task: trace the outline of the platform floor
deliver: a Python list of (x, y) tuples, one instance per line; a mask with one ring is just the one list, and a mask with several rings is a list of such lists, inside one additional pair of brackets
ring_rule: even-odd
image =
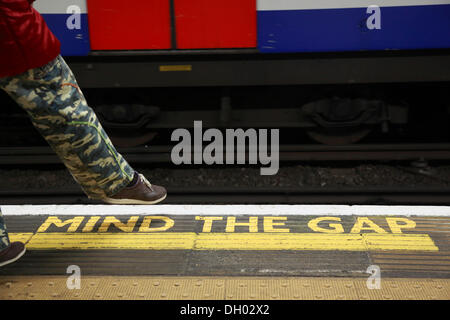
[[(1, 206), (11, 239), (26, 241), (27, 253), (18, 262), (0, 269), (0, 299), (152, 299), (187, 300), (344, 299), (450, 299), (450, 207), (302, 206), (190, 206), (162, 205), (152, 206)], [(76, 266), (81, 272), (81, 289), (69, 289), (68, 282), (73, 280), (73, 271), (68, 270), (69, 266)], [(380, 272), (372, 274), (367, 271), (369, 267)]]

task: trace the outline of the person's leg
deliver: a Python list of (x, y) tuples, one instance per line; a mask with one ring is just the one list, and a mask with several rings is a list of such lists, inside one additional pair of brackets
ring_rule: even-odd
[(60, 55), (55, 60), (43, 67), (30, 70), (18, 76), (0, 79), (0, 88), (4, 89), (29, 115), (33, 124), (47, 141), (61, 159), (88, 196), (93, 199), (103, 199), (113, 196), (126, 187), (133, 179), (134, 171), (131, 167), (116, 150), (98, 120), (94, 112), (88, 105), (71, 71)]

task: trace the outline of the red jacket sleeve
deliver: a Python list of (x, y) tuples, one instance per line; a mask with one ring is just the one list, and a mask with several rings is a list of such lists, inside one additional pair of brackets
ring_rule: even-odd
[[(5, 77), (14, 76), (31, 69), (43, 66), (57, 57), (60, 52), (60, 43), (48, 27), (44, 19), (31, 5), (35, 1), (31, 0), (0, 0), (0, 78)], [(5, 20), (4, 15), (5, 10), (11, 10), (11, 18)]]

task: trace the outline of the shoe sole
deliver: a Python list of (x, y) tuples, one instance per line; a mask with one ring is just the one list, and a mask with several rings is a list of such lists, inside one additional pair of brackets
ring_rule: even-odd
[(117, 199), (109, 198), (101, 199), (105, 202), (111, 204), (126, 204), (131, 205), (135, 204), (150, 205), (158, 203), (164, 200), (167, 196), (167, 194), (163, 196), (163, 197), (153, 201), (147, 201), (132, 199)]
[(14, 258), (10, 260), (8, 260), (4, 262), (0, 263), (0, 267), (2, 267), (9, 264), (14, 262), (21, 258), (25, 253), (26, 252), (26, 248), (23, 248), (25, 249), (21, 252)]

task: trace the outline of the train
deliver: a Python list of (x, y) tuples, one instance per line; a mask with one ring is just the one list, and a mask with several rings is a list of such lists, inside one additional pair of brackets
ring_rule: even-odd
[[(408, 123), (409, 107), (391, 99), (385, 88), (378, 88), (379, 84), (408, 84), (400, 90), (388, 87), (387, 91), (397, 91), (398, 96), (408, 92), (414, 84), (435, 83), (440, 91), (429, 95), (443, 96), (442, 101), (448, 101), (448, 83), (450, 79), (450, 0), (145, 0), (36, 0), (34, 5), (61, 43), (61, 53), (67, 60), (83, 89), (96, 91), (89, 97), (106, 126), (112, 130), (142, 132), (150, 128), (169, 128), (192, 127), (195, 120), (203, 120), (204, 127), (299, 127), (305, 129), (309, 137), (321, 143), (346, 144), (361, 140), (376, 126), (388, 133), (389, 127)], [(136, 102), (128, 102), (129, 96), (138, 97)], [(208, 108), (211, 99), (218, 102)]]
[(285, 53), (381, 50), (437, 49), (450, 48), (450, 0), (444, 0), (309, 0), (135, 0), (128, 2), (117, 0), (38, 0), (34, 6), (46, 19), (48, 25), (62, 42), (62, 55), (88, 56), (91, 51), (112, 50), (180, 50), (254, 48), (259, 53)]

